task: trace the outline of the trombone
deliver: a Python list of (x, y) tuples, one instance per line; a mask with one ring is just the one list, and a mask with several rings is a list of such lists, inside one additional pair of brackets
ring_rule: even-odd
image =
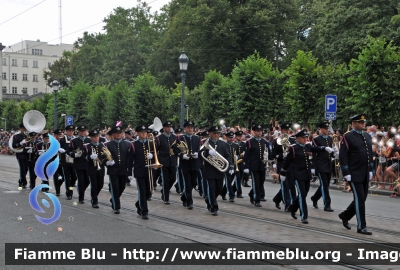
[(161, 168), (163, 165), (159, 163), (157, 154), (154, 136), (151, 132), (150, 134), (149, 132), (147, 140), (148, 146), (147, 154), (150, 153), (151, 153), (151, 146), (150, 141), (152, 141), (153, 146), (155, 163), (153, 165), (151, 161), (152, 160), (148, 160), (148, 165), (145, 166), (148, 167), (149, 183), (151, 193), (153, 194), (154, 190), (153, 181), (153, 174), (152, 170), (153, 168), (156, 169)]

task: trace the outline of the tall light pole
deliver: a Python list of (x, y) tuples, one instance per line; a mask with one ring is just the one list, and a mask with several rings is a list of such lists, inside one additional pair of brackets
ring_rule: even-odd
[(54, 94), (54, 122), (53, 131), (57, 129), (57, 95), (59, 88), (59, 83), (56, 78), (52, 83), (52, 86)]
[(5, 121), (5, 131), (7, 131), (6, 124), (6, 118), (3, 118), (1, 119)]
[(182, 50), (182, 52), (178, 60), (179, 60), (179, 63), (180, 71), (182, 71), (181, 77), (182, 79), (182, 85), (181, 104), (181, 109), (180, 126), (183, 130), (184, 116), (184, 87), (186, 76), (185, 71), (187, 71), (189, 60), (189, 59), (186, 55), (184, 50)]
[(187, 116), (186, 120), (188, 121), (189, 120), (188, 115), (189, 105), (185, 105), (184, 107), (186, 108), (187, 112)]
[(61, 117), (65, 117), (64, 122), (64, 127), (67, 126), (66, 121), (66, 114), (61, 114)]

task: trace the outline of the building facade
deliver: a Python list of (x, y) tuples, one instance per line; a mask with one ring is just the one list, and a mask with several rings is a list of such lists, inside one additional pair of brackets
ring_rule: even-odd
[(1, 65), (0, 63), (1, 80), (0, 84), (1, 88), (2, 99), (26, 99), (29, 97), (52, 92), (51, 87), (47, 86), (46, 81), (43, 77), (44, 71), (49, 71), (52, 64), (62, 56), (63, 51), (69, 51), (73, 50), (73, 45), (71, 44), (52, 45), (45, 42), (25, 40), (11, 46), (6, 46), (1, 53)]

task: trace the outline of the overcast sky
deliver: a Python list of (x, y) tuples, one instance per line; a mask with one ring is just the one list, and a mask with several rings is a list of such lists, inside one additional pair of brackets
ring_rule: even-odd
[[(20, 42), (22, 40), (35, 40), (40, 39), (40, 41), (55, 44), (59, 44), (59, 11), (58, 6), (59, 0), (0, 0), (0, 43), (7, 46)], [(115, 8), (119, 6), (126, 8), (130, 8), (137, 5), (137, 0), (62, 0), (62, 43), (72, 44), (81, 36), (84, 31), (93, 32), (100, 32), (103, 25), (102, 20)], [(147, 0), (152, 12), (157, 11), (171, 0)], [(29, 10), (18, 16), (10, 20), (9, 19), (28, 9)]]

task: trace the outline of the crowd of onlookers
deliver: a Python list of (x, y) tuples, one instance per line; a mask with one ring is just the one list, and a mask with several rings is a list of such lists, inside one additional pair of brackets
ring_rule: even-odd
[(2, 128), (0, 131), (0, 146), (1, 148), (0, 153), (3, 154), (8, 154), (12, 155), (14, 153), (9, 149), (8, 145), (8, 143), (10, 136), (15, 132), (13, 131), (9, 131), (11, 132), (5, 131)]

